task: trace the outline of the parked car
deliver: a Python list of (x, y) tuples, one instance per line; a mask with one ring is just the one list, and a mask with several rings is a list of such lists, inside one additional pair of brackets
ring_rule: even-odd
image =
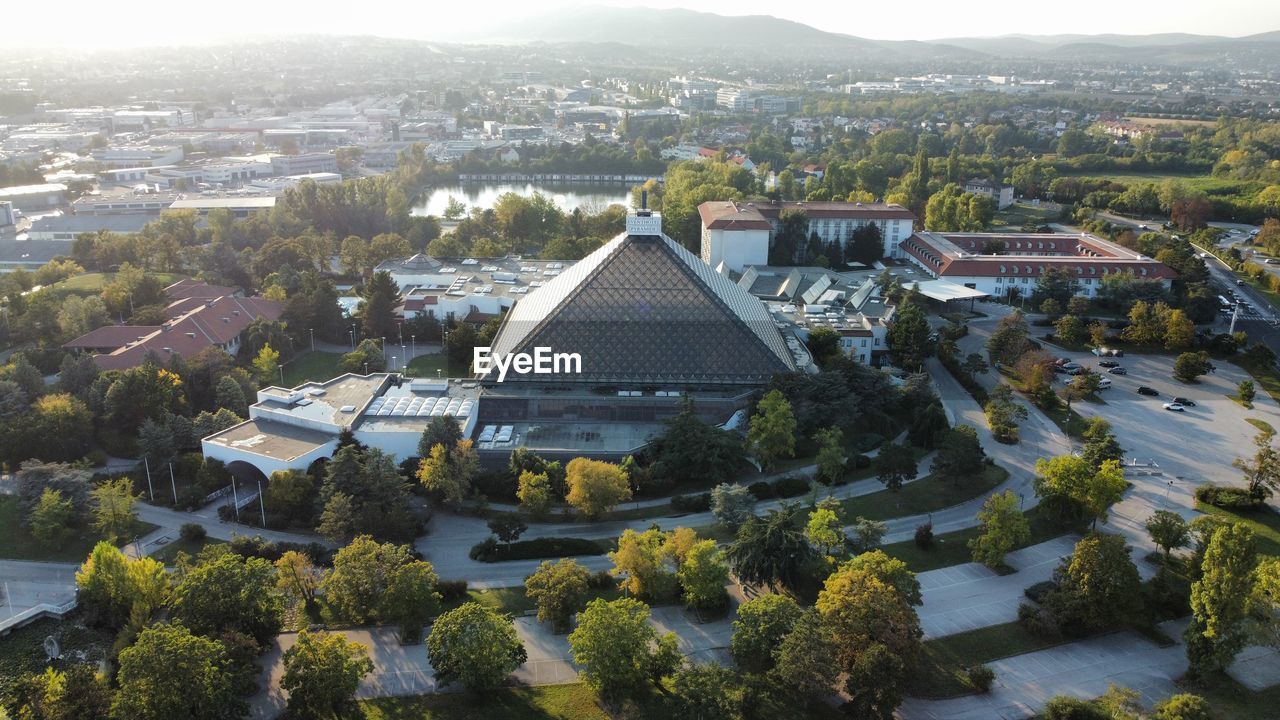
[(1108, 378), (1101, 378), (1098, 383), (1098, 389), (1101, 390), (1109, 389), (1112, 385), (1112, 381)]
[(1103, 347), (1099, 347), (1091, 349), (1091, 353), (1096, 356), (1103, 357), (1123, 357), (1123, 350)]
[(1181, 397), (1174, 397), (1172, 401), (1173, 403), (1182, 405), (1188, 407), (1195, 407), (1196, 403), (1188, 399)]
[(1103, 360), (1098, 363), (1099, 367), (1110, 368), (1114, 368), (1119, 367), (1119, 363), (1114, 360)]
[(1238, 286), (1242, 286), (1244, 285), (1244, 281), (1242, 279), (1237, 279), (1234, 283)]
[(1127, 370), (1122, 367), (1115, 367), (1108, 370), (1109, 374), (1118, 375), (1127, 375)]
[(1178, 403), (1164, 403), (1163, 406), (1166, 411), (1185, 412), (1185, 407)]
[(1148, 386), (1140, 386), (1136, 389), (1138, 393), (1145, 396), (1159, 396), (1159, 392), (1152, 388)]

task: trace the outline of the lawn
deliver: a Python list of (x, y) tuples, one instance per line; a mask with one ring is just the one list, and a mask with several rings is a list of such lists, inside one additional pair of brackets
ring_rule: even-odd
[(1200, 695), (1208, 701), (1218, 718), (1229, 718), (1233, 720), (1273, 720), (1276, 716), (1276, 708), (1280, 706), (1280, 684), (1259, 692), (1251, 691), (1224, 674), (1201, 685), (1187, 688), (1186, 692), (1192, 692)]
[(444, 377), (471, 377), (470, 366), (454, 367), (448, 362), (447, 356), (443, 353), (418, 355), (408, 365), (405, 374), (411, 377), (424, 377), (429, 378), (437, 376), (437, 372)]
[(338, 365), (342, 355), (337, 353), (317, 351), (303, 353), (283, 365), (284, 386), (289, 387), (294, 387), (308, 381), (327, 381), (341, 374)]
[[(646, 720), (674, 720), (679, 717), (667, 702), (667, 694), (654, 691), (637, 701), (624, 701), (623, 706), (610, 713), (602, 709), (594, 692), (584, 684), (572, 684), (534, 687), (504, 688), (479, 694), (466, 693), (438, 694), (410, 697), (372, 699), (360, 703), (366, 720), (473, 720), (478, 717), (487, 720), (604, 720), (642, 718)], [(784, 704), (782, 700), (765, 696), (753, 698), (759, 704), (754, 715), (761, 717), (783, 717), (795, 720), (834, 720), (847, 717), (838, 710), (821, 703), (809, 709)]]
[(1271, 435), (1275, 434), (1275, 429), (1271, 424), (1263, 420), (1255, 418), (1247, 418), (1244, 420), (1259, 430), (1260, 432)]
[(180, 538), (165, 545), (155, 552), (151, 553), (151, 557), (162, 562), (166, 565), (173, 565), (176, 561), (179, 553), (184, 552), (194, 557), (206, 546), (224, 543), (226, 541), (210, 538), (197, 541), (190, 541)]
[[(971, 562), (972, 558), (968, 545), (969, 540), (979, 534), (980, 530), (975, 527), (954, 532), (935, 535), (933, 547), (927, 550), (921, 548), (912, 540), (886, 545), (881, 548), (886, 554), (901, 559), (916, 573)], [(1065, 528), (1052, 518), (1037, 505), (1025, 513), (1030, 529), (1030, 536), (1027, 542), (1018, 546), (1020, 548), (1038, 544), (1071, 532), (1072, 528)]]
[[(10, 495), (0, 495), (0, 558), (19, 560), (80, 563), (84, 561), (100, 538), (86, 527), (56, 549), (50, 549), (40, 544), (23, 524), (17, 497)], [(138, 522), (131, 537), (142, 537), (158, 527), (148, 523)]]
[(49, 663), (44, 648), (45, 637), (52, 636), (57, 640), (65, 658), (79, 657), (94, 664), (108, 656), (114, 640), (114, 633), (90, 628), (84, 625), (79, 612), (74, 612), (61, 620), (46, 618), (14, 630), (0, 641), (0, 697), (7, 697), (21, 675), (34, 672), (42, 672)]
[(1275, 400), (1280, 402), (1280, 374), (1267, 364), (1252, 361), (1247, 354), (1241, 354), (1229, 360), (1249, 373), (1261, 388)]
[(978, 629), (925, 642), (914, 672), (908, 674), (906, 693), (911, 696), (925, 698), (945, 698), (976, 692), (967, 681), (965, 671), (969, 667), (1062, 644), (1068, 640), (1037, 637), (1028, 632), (1017, 621)]
[(1253, 531), (1257, 540), (1257, 549), (1260, 554), (1280, 557), (1280, 514), (1269, 507), (1254, 512), (1237, 512), (1197, 502), (1196, 507), (1198, 511), (1228, 520), (1245, 524)]
[(862, 517), (874, 520), (883, 520), (935, 511), (955, 505), (985, 494), (1008, 478), (1008, 472), (998, 466), (988, 465), (976, 476), (955, 482), (950, 479), (931, 474), (921, 479), (904, 484), (899, 491), (882, 490), (863, 496), (848, 498), (842, 502), (846, 518)]
[[(96, 272), (81, 274), (56, 283), (49, 288), (54, 292), (61, 294), (75, 294), (88, 295), (100, 293), (103, 289), (114, 277), (115, 273), (107, 273)], [(162, 286), (167, 286), (187, 276), (171, 273), (149, 272), (148, 276), (158, 279)]]
[(993, 222), (993, 229), (1008, 228), (1019, 229), (1030, 220), (1038, 224), (1044, 224), (1056, 221), (1060, 212), (1056, 207), (1040, 206), (1020, 202), (996, 213)]

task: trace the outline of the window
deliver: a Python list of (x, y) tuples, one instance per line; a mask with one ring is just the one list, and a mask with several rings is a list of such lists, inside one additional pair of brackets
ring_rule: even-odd
[(1029, 280), (1029, 278), (1027, 277), (1022, 277), (1022, 279), (1021, 280), (1023, 284), (1028, 284)]
[(1000, 285), (1003, 281), (1003, 277), (999, 276), (995, 277), (995, 283)]

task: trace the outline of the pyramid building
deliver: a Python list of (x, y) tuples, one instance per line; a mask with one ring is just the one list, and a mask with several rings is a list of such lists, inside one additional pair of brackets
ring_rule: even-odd
[[(623, 387), (660, 386), (665, 389), (761, 386), (777, 373), (796, 370), (793, 356), (763, 303), (661, 232), (660, 215), (642, 210), (628, 218), (628, 229), (520, 301), (508, 314), (491, 348), (495, 354), (532, 353), (539, 347), (581, 355), (581, 367), (549, 374), (507, 374), (502, 382)], [(483, 378), (487, 386), (497, 383), (495, 371)]]

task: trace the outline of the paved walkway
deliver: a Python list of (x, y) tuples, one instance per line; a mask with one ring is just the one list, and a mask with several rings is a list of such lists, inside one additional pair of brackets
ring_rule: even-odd
[(60, 605), (74, 599), (76, 590), (74, 576), (79, 564), (8, 560), (0, 560), (0, 615), (8, 618), (41, 604)]

